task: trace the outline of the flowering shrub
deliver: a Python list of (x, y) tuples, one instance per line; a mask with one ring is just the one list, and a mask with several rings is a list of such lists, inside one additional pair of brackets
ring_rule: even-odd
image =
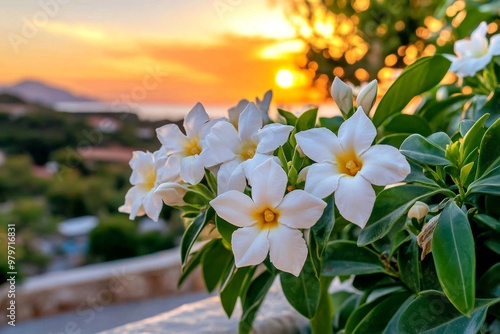
[[(498, 35), (486, 41), (486, 24), (482, 23), (473, 33), (470, 40), (456, 41), (456, 56), (437, 55), (420, 59), (405, 69), (372, 111), (377, 94), (377, 82), (371, 82), (358, 94), (355, 107), (351, 88), (337, 78), (332, 87), (332, 94), (343, 115), (317, 120), (317, 109), (309, 110), (298, 116), (280, 109), (280, 122), (271, 122), (268, 115), (270, 92), (257, 104), (243, 100), (230, 111), (229, 118), (210, 120), (202, 105), (198, 103), (184, 119), (184, 134), (176, 125), (167, 125), (156, 130), (162, 147), (155, 153), (136, 152), (130, 163), (133, 171), (130, 179), (132, 186), (120, 211), (129, 213), (131, 218), (145, 214), (156, 220), (163, 203), (181, 208), (187, 225), (180, 248), (183, 271), (179, 284), (199, 265), (207, 288), (211, 292), (219, 286), (221, 304), (230, 317), (239, 298), (243, 311), (239, 327), (239, 333), (250, 333), (253, 320), (268, 290), (278, 276), (286, 298), (295, 309), (310, 320), (312, 333), (483, 333), (500, 331), (500, 208), (500, 90), (497, 79), (500, 71)], [(456, 84), (439, 85), (449, 69), (460, 77)], [(421, 96), (421, 101), (412, 114), (401, 112), (415, 96)], [(334, 278), (350, 289), (328, 292)], [(193, 248), (203, 231), (211, 232), (193, 252)]]

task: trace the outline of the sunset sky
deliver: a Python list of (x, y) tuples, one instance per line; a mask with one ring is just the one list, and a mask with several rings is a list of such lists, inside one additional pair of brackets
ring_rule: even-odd
[[(307, 75), (297, 70), (297, 63), (304, 46), (295, 36), (295, 31), (286, 18), (282, 1), (256, 0), (142, 0), (26, 0), (22, 1), (4, 1), (0, 3), (2, 18), (0, 22), (0, 84), (8, 84), (25, 79), (34, 79), (70, 89), (76, 93), (111, 101), (123, 94), (131, 94), (139, 86), (147, 87), (147, 95), (141, 98), (144, 102), (189, 103), (200, 101), (207, 103), (233, 103), (244, 97), (251, 99), (271, 88), (275, 94), (275, 102), (301, 102), (318, 100), (321, 94), (310, 89)], [(41, 3), (48, 4), (43, 9)]]

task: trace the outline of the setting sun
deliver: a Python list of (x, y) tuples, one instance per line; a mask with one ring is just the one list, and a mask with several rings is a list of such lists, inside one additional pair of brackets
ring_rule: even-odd
[(283, 70), (278, 71), (275, 79), (278, 86), (282, 88), (287, 88), (291, 87), (294, 83), (294, 76), (292, 72), (288, 70), (284, 69), (281, 69)]

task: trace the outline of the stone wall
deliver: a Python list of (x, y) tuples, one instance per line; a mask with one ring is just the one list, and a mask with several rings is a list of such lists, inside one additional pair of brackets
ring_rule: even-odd
[[(176, 287), (181, 271), (179, 248), (170, 250), (140, 257), (109, 262), (86, 266), (60, 272), (53, 272), (38, 276), (27, 278), (24, 282), (16, 284), (16, 321), (21, 321), (32, 318), (57, 314), (62, 312), (71, 311), (83, 312), (87, 309), (96, 309), (111, 304), (168, 295), (181, 294), (205, 289), (199, 271), (195, 271), (184, 283), (181, 288)], [(9, 300), (7, 296), (8, 284), (0, 286), (0, 308), (4, 309), (8, 307)], [(0, 317), (0, 324), (6, 324), (8, 319)]]

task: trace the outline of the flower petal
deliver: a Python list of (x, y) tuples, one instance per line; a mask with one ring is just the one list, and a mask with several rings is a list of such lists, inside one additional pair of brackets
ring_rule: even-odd
[(204, 108), (202, 104), (198, 102), (185, 117), (183, 125), (186, 132), (187, 137), (190, 138), (201, 135), (202, 126), (210, 119)]
[(278, 158), (272, 155), (256, 153), (252, 158), (247, 160), (242, 163), (243, 168), (244, 168), (245, 175), (251, 182), (251, 177), (254, 169), (266, 161), (270, 159), (273, 159), (277, 164), (281, 166), (281, 164)]
[(250, 197), (241, 192), (235, 190), (231, 190), (218, 196), (210, 202), (210, 204), (221, 218), (238, 227), (245, 227), (254, 224), (256, 220), (254, 216), (256, 209), (255, 205)]
[(288, 126), (276, 123), (274, 123), (265, 126), (254, 135), (253, 139), (257, 141), (258, 143), (256, 150), (259, 153), (271, 153), (286, 142), (291, 132), (295, 128), (292, 126)]
[(252, 193), (252, 197), (257, 208), (259, 209), (266, 207), (276, 208), (281, 203), (286, 189), (288, 178), (282, 167), (271, 159), (269, 159), (254, 169), (251, 177)]
[(221, 194), (230, 190), (236, 190), (244, 193), (246, 186), (246, 179), (243, 167), (243, 164), (235, 160), (222, 164), (218, 172), (217, 176), (218, 190), (218, 194)]
[(291, 228), (299, 228), (303, 229), (312, 227), (320, 218), (326, 206), (325, 202), (317, 197), (303, 190), (294, 190), (286, 195), (281, 203), (277, 208), (280, 214), (279, 219), (279, 223), (287, 226)]
[(372, 122), (365, 113), (361, 107), (358, 107), (357, 111), (339, 127), (338, 137), (342, 148), (345, 152), (354, 152), (359, 156), (370, 147), (377, 134), (376, 129)]
[(497, 34), (493, 36), (490, 38), (489, 55), (490, 53), (493, 57), (494, 56), (500, 55), (500, 34)]
[(253, 102), (250, 102), (245, 108), (241, 114), (239, 120), (238, 124), (238, 128), (239, 138), (243, 141), (250, 140), (255, 133), (262, 128), (262, 123), (263, 123), (261, 115), (261, 111), (257, 108)]
[(182, 159), (181, 164), (180, 174), (183, 180), (188, 183), (193, 184), (191, 185), (197, 184), (203, 179), (204, 175), (204, 166), (198, 154), (193, 156), (187, 156)]
[(148, 190), (141, 186), (132, 186), (127, 192), (125, 198), (125, 204), (119, 207), (118, 211), (122, 213), (129, 213), (129, 219), (133, 220), (136, 216), (140, 216), (144, 215), (144, 210), (142, 206), (142, 202), (144, 198), (148, 193)]
[(148, 182), (148, 178), (151, 173), (154, 172), (155, 166), (154, 157), (152, 153), (139, 151), (134, 151), (133, 156), (129, 163), (129, 164), (132, 169), (132, 173), (130, 177), (130, 183), (133, 185), (141, 184), (147, 182)]
[(156, 194), (152, 191), (148, 193), (148, 194), (145, 198), (143, 203), (144, 209), (148, 217), (152, 219), (154, 221), (158, 221), (159, 216), (162, 209), (162, 197), (157, 194)]
[(163, 166), (157, 169), (157, 181), (161, 182), (170, 181), (177, 181), (180, 177), (180, 172), (181, 164), (183, 157), (178, 154), (170, 155)]
[(212, 156), (211, 158), (205, 157), (205, 166), (211, 166), (229, 161), (235, 158), (240, 144), (240, 140), (237, 132), (233, 125), (227, 122), (221, 121), (212, 127), (211, 133), (206, 137), (205, 142), (206, 145), (209, 149)]
[(316, 162), (332, 161), (336, 161), (335, 155), (341, 155), (342, 151), (339, 140), (335, 134), (326, 128), (316, 128), (300, 132), (294, 135), (298, 144), (306, 156)]
[(255, 226), (250, 226), (248, 227), (240, 228), (233, 232), (231, 242), (233, 251), (235, 258), (235, 263), (236, 267), (242, 267), (252, 265), (257, 265), (263, 262), (267, 256), (269, 249), (268, 230), (261, 230)]
[(270, 252), (270, 260), (276, 268), (282, 271), (290, 273), (295, 276), (299, 276), (307, 257), (308, 251), (303, 235), (299, 230), (290, 228), (284, 225), (279, 225), (278, 227), (270, 230), (268, 235)]
[(339, 185), (334, 195), (335, 199), (335, 203), (341, 215), (347, 220), (363, 228), (366, 224), (372, 211), (376, 196), (371, 184), (358, 173), (355, 177), (344, 177), (339, 180)]
[(307, 172), (305, 187), (305, 191), (319, 198), (324, 198), (330, 195), (337, 189), (339, 180), (344, 174), (341, 173), (336, 165), (326, 162), (324, 163), (317, 163), (310, 166)]
[(164, 203), (169, 206), (178, 206), (185, 205), (183, 198), (187, 191), (187, 187), (178, 183), (174, 182), (166, 182), (161, 184), (156, 188), (155, 193), (160, 196)]
[(363, 164), (359, 173), (372, 184), (382, 186), (403, 181), (410, 172), (410, 166), (405, 157), (394, 147), (387, 145), (376, 145), (371, 147), (360, 156)]
[(179, 153), (183, 152), (185, 143), (187, 139), (185, 135), (181, 132), (178, 126), (174, 124), (168, 124), (156, 129), (158, 139), (165, 149), (167, 155)]
[(238, 126), (239, 118), (242, 112), (245, 108), (248, 105), (249, 101), (245, 99), (241, 99), (236, 106), (232, 107), (228, 110), (228, 114), (229, 122), (235, 126), (236, 129)]

